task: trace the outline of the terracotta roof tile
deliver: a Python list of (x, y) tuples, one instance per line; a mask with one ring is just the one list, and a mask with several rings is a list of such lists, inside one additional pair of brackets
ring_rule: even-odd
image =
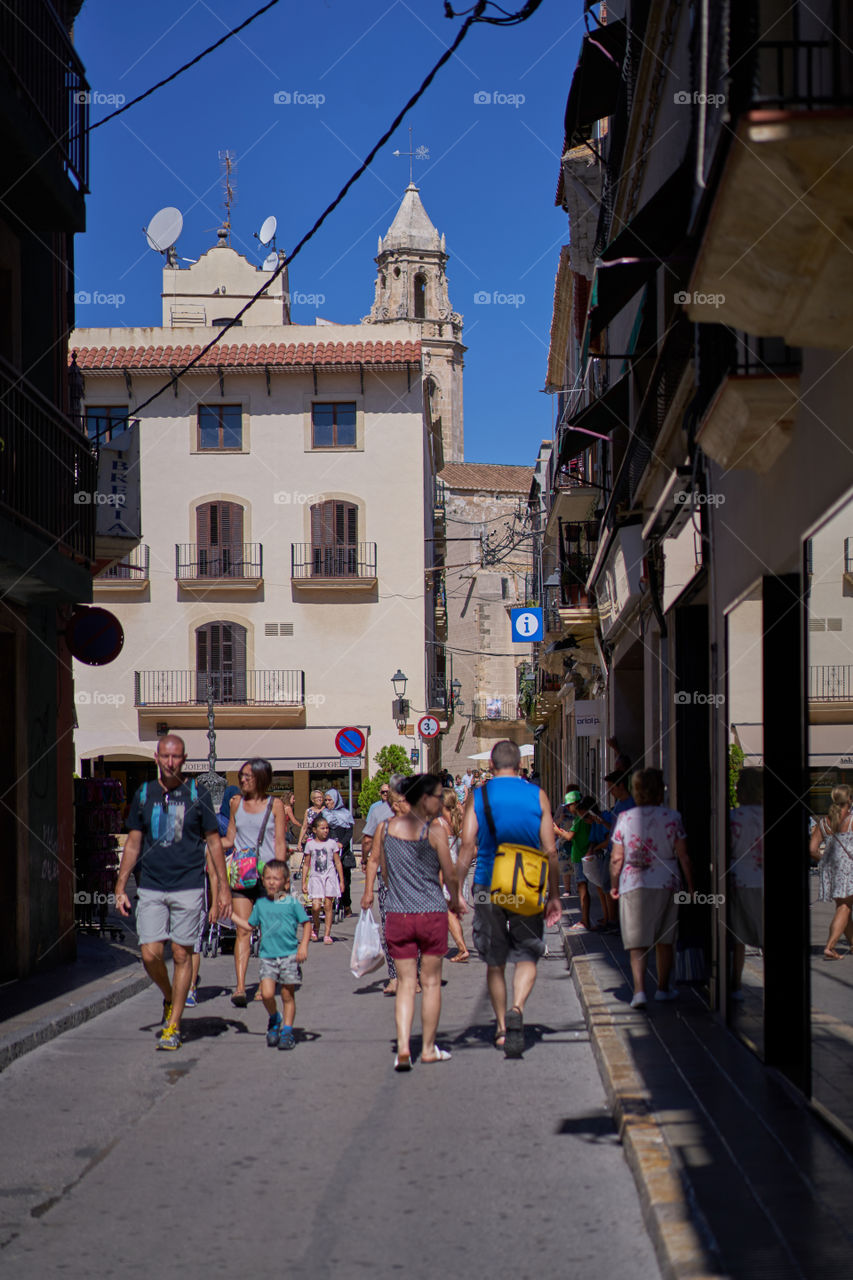
[(482, 490), (498, 492), (509, 492), (528, 493), (533, 479), (533, 468), (524, 466), (480, 463), (455, 463), (447, 463), (438, 476), (451, 490)]
[[(356, 366), (360, 364), (382, 366), (421, 363), (421, 343), (408, 341), (304, 342), (296, 343), (221, 343), (207, 352), (197, 367), (245, 368), (268, 365), (283, 367), (306, 366)], [(162, 369), (166, 371), (183, 367), (203, 350), (199, 344), (182, 346), (90, 347), (77, 348), (77, 364), (82, 371)]]

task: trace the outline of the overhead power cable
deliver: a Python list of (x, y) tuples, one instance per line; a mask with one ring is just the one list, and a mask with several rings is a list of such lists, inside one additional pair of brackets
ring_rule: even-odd
[(96, 122), (88, 126), (85, 132), (90, 133), (152, 95), (158, 90), (173, 81), (246, 28), (258, 18), (278, 4), (280, 0), (270, 0), (238, 26), (228, 31), (220, 39), (143, 93), (139, 95)]
[[(293, 250), (282, 259), (270, 278), (191, 360), (174, 374), (164, 386), (135, 408), (134, 414), (138, 414), (173, 386), (217, 345), (228, 331), (239, 323), (246, 312), (255, 304), (318, 231), (325, 221), (344, 199), (354, 184), (363, 176), (378, 153), (393, 135), (406, 115), (417, 103), (429, 87), (439, 71), (449, 60), (460, 46), (475, 22), (484, 21), (500, 25), (508, 25), (508, 19), (483, 18), (488, 0), (478, 0), (469, 14), (452, 43), (439, 58), (415, 92), (400, 110), (389, 127), (372, 148), (364, 160), (302, 238), (298, 241)], [(542, 0), (530, 0), (514, 17), (514, 24), (525, 20), (537, 9)]]

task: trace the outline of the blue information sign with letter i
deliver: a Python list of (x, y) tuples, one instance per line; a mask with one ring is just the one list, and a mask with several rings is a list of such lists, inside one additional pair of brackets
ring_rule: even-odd
[(541, 641), (544, 636), (543, 611), (541, 607), (530, 607), (526, 608), (515, 608), (510, 611), (512, 643), (527, 643)]

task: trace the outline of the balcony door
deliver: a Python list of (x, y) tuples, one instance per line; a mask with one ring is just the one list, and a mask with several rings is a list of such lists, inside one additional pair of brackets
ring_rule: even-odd
[(246, 703), (247, 694), (246, 651), (246, 629), (238, 624), (223, 622), (213, 622), (196, 629), (196, 653), (197, 697), (200, 702), (206, 702), (211, 690), (215, 703)]
[(243, 559), (243, 507), (236, 503), (224, 501), (204, 503), (196, 511), (197, 572), (199, 577), (242, 577), (244, 572)]
[(330, 500), (311, 506), (312, 577), (354, 577), (358, 575), (358, 511), (355, 504), (336, 500)]

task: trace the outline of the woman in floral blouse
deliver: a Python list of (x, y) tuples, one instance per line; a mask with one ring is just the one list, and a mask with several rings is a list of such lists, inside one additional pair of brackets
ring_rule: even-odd
[(624, 946), (629, 952), (634, 987), (631, 1008), (646, 1008), (644, 985), (646, 957), (651, 947), (655, 947), (658, 982), (657, 1000), (673, 1000), (679, 994), (670, 985), (678, 920), (678, 900), (681, 886), (680, 867), (691, 899), (693, 894), (692, 870), (687, 854), (686, 839), (680, 814), (664, 806), (663, 774), (657, 769), (644, 769), (633, 773), (632, 786), (636, 807), (620, 814), (614, 831), (610, 866), (612, 898), (619, 901), (620, 927)]

